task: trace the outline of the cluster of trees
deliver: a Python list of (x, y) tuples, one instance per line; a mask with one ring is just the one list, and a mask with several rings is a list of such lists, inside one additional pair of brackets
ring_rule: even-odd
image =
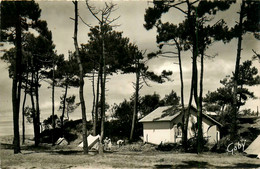
[[(191, 51), (192, 65), (192, 75), (190, 93), (188, 104), (188, 112), (183, 111), (182, 134), (182, 140), (184, 148), (187, 150), (187, 130), (191, 104), (194, 100), (198, 111), (197, 118), (198, 129), (197, 142), (197, 151), (198, 153), (202, 152), (203, 143), (202, 124), (203, 96), (203, 84), (204, 58), (209, 56), (206, 53), (208, 47), (217, 41), (223, 41), (225, 44), (234, 38), (238, 39), (236, 63), (235, 69), (232, 80), (229, 82), (231, 100), (231, 109), (229, 112), (232, 117), (231, 134), (231, 139), (233, 140), (238, 139), (237, 134), (237, 116), (239, 108), (241, 105), (241, 100), (245, 99), (245, 95), (241, 94), (243, 86), (239, 80), (245, 77), (241, 75), (240, 64), (242, 40), (242, 36), (248, 32), (252, 32), (257, 39), (259, 39), (259, 14), (256, 14), (260, 4), (258, 1), (252, 1), (242, 0), (239, 13), (239, 19), (233, 28), (229, 28), (223, 19), (213, 23), (213, 18), (219, 12), (227, 10), (236, 1), (196, 1), (182, 0), (180, 1), (153, 1), (153, 7), (146, 8), (144, 27), (148, 30), (156, 27), (158, 33), (157, 40), (160, 50), (157, 52), (150, 54), (150, 57), (158, 56), (167, 54), (171, 54), (171, 57), (177, 57), (179, 60), (180, 75), (181, 83), (181, 104), (184, 111), (183, 81), (181, 53), (189, 50)], [(161, 19), (163, 15), (171, 10), (176, 10), (183, 14), (185, 18), (182, 23), (176, 24), (167, 22), (163, 23)], [(163, 46), (173, 46), (176, 48), (171, 51), (164, 51)], [(198, 60), (200, 56), (200, 75), (198, 71)], [(257, 15), (253, 17), (253, 13)], [(259, 85), (259, 82), (254, 83)]]
[[(74, 40), (75, 52), (69, 52), (69, 57), (66, 61), (63, 55), (57, 55), (55, 51), (55, 46), (52, 40), (52, 34), (48, 29), (46, 21), (40, 20), (40, 10), (38, 4), (33, 1), (27, 2), (22, 1), (18, 2), (9, 2), (5, 1), (1, 6), (2, 27), (1, 32), (1, 38), (6, 42), (13, 43), (15, 47), (8, 50), (1, 59), (10, 64), (9, 69), (10, 76), (13, 80), (13, 91), (14, 141), (15, 153), (20, 153), (19, 130), (19, 115), (21, 98), (21, 90), (24, 89), (23, 109), (23, 141), (25, 132), (24, 123), (24, 116), (26, 115), (33, 120), (35, 144), (37, 147), (40, 142), (40, 117), (39, 94), (39, 89), (43, 80), (48, 82), (51, 86), (52, 92), (52, 113), (49, 119), (44, 122), (49, 123), (51, 120), (53, 132), (54, 131), (56, 118), (54, 101), (55, 87), (60, 87), (64, 89), (64, 93), (61, 97), (61, 102), (60, 109), (62, 113), (60, 120), (63, 129), (65, 113), (75, 110), (75, 106), (81, 106), (83, 127), (83, 145), (84, 153), (88, 152), (87, 146), (86, 111), (85, 103), (83, 95), (84, 81), (84, 77), (91, 77), (94, 97), (92, 110), (93, 134), (97, 135), (97, 126), (101, 126), (100, 132), (101, 136), (101, 141), (104, 136), (104, 128), (106, 104), (105, 98), (106, 94), (106, 90), (107, 76), (116, 73), (136, 73), (137, 77), (137, 81), (136, 85), (137, 97), (142, 84), (140, 79), (157, 81), (162, 84), (172, 72), (163, 71), (161, 75), (157, 75), (149, 70), (144, 61), (144, 52), (140, 51), (136, 45), (130, 42), (129, 38), (123, 37), (121, 32), (115, 31), (112, 23), (117, 19), (110, 19), (110, 15), (114, 10), (115, 5), (105, 3), (105, 7), (100, 10), (96, 10), (86, 0), (86, 5), (92, 15), (98, 20), (98, 26), (92, 26), (83, 21), (78, 12), (78, 1), (73, 2), (75, 8), (74, 27)], [(79, 17), (84, 24), (90, 27), (89, 40), (86, 44), (78, 44), (77, 38)], [(79, 87), (79, 93), (80, 103), (75, 105), (75, 96), (68, 96), (68, 89), (71, 87)], [(31, 107), (25, 108), (27, 101), (26, 101), (28, 94), (31, 99)], [(17, 11), (10, 15), (8, 11)], [(34, 28), (37, 32), (31, 33)], [(137, 124), (135, 119), (133, 125)], [(53, 139), (53, 145), (56, 140)], [(95, 80), (97, 82), (95, 87)]]
[[(9, 76), (13, 79), (12, 88), (13, 119), (14, 133), (14, 153), (20, 153), (19, 124), (19, 117), (21, 94), (22, 87), (26, 93), (24, 100), (26, 99), (26, 94), (31, 95), (32, 112), (31, 110), (34, 125), (35, 145), (39, 145), (39, 141), (40, 125), (39, 127), (40, 119), (39, 96), (39, 82), (42, 78), (41, 73), (42, 70), (47, 70), (51, 65), (46, 63), (51, 60), (54, 54), (53, 50), (54, 46), (52, 42), (52, 36), (50, 31), (48, 30), (46, 21), (40, 20), (40, 15), (41, 11), (36, 3), (32, 1), (28, 2), (5, 2), (1, 3), (1, 39), (6, 42), (13, 43), (15, 47), (6, 52), (2, 58), (10, 64), (9, 69)], [(37, 35), (30, 33), (31, 28), (37, 31)], [(23, 113), (25, 109), (25, 101), (23, 103)]]
[[(19, 124), (20, 102), (22, 102), (22, 106), (23, 142), (24, 144), (25, 136), (25, 116), (32, 120), (34, 132), (35, 147), (40, 143), (40, 103), (39, 89), (41, 86), (42, 81), (47, 81), (52, 87), (52, 117), (54, 116), (54, 86), (65, 88), (64, 100), (66, 100), (67, 88), (70, 86), (79, 86), (77, 74), (79, 72), (73, 70), (77, 65), (73, 59), (65, 60), (63, 55), (57, 55), (55, 51), (54, 52), (55, 46), (52, 40), (52, 34), (50, 30), (48, 30), (47, 22), (40, 19), (41, 11), (38, 4), (33, 1), (27, 2), (22, 1), (20, 2), (3, 2), (1, 5), (1, 38), (3, 42), (10, 43), (16, 46), (4, 52), (6, 53), (0, 58), (10, 64), (9, 69), (9, 76), (13, 79), (12, 92), (13, 115), (14, 119), (14, 135), (15, 153), (20, 153)], [(52, 127), (55, 128), (55, 119), (53, 117), (52, 119)], [(65, 101), (64, 101), (62, 120), (65, 112)], [(21, 91), (24, 90), (24, 98), (21, 100)], [(30, 108), (28, 105), (29, 99), (31, 103)]]
[[(259, 84), (259, 76), (256, 68), (252, 67), (252, 61), (247, 61), (240, 65), (242, 36), (248, 32), (252, 32), (257, 40), (259, 37), (259, 25), (258, 16), (259, 2), (242, 0), (239, 20), (235, 26), (230, 29), (223, 19), (212, 24), (213, 17), (218, 13), (227, 10), (235, 1), (195, 1), (183, 0), (179, 1), (153, 1), (153, 6), (146, 9), (144, 18), (145, 22), (144, 27), (149, 30), (156, 26), (159, 50), (145, 56), (146, 52), (139, 49), (137, 45), (131, 43), (129, 38), (123, 37), (122, 32), (114, 31), (114, 22), (119, 18), (110, 18), (116, 5), (112, 3), (105, 3), (104, 8), (98, 10), (86, 0), (86, 6), (91, 15), (96, 19), (97, 25), (93, 26), (84, 21), (79, 14), (78, 1), (73, 1), (75, 16), (71, 18), (74, 22), (74, 42), (75, 52), (69, 52), (69, 58), (65, 59), (64, 55), (58, 55), (55, 51), (55, 46), (52, 40), (52, 33), (48, 29), (46, 21), (40, 19), (41, 10), (35, 1), (2, 1), (1, 6), (1, 39), (5, 42), (12, 43), (15, 47), (8, 50), (1, 59), (9, 63), (9, 76), (13, 79), (12, 94), (14, 137), (14, 153), (20, 153), (19, 116), (22, 89), (24, 93), (22, 108), (23, 116), (23, 141), (24, 139), (24, 116), (29, 114), (33, 122), (36, 147), (40, 142), (40, 118), (39, 89), (43, 80), (48, 81), (52, 89), (52, 111), (51, 118), (52, 128), (55, 128), (55, 109), (54, 101), (55, 87), (60, 87), (64, 89), (64, 93), (61, 97), (61, 129), (64, 124), (65, 112), (73, 111), (74, 107), (80, 105), (82, 114), (83, 149), (84, 153), (88, 153), (86, 107), (83, 93), (85, 77), (90, 77), (92, 81), (93, 101), (92, 112), (93, 132), (94, 136), (100, 132), (102, 142), (105, 134), (106, 100), (106, 85), (109, 75), (116, 73), (135, 73), (136, 81), (133, 85), (135, 92), (131, 99), (113, 107), (115, 111), (114, 117), (131, 128), (128, 132), (130, 141), (135, 137), (137, 120), (161, 105), (175, 105), (180, 103), (183, 111), (182, 124), (183, 147), (187, 149), (187, 130), (191, 104), (195, 102), (198, 112), (197, 120), (198, 128), (198, 153), (202, 152), (202, 112), (204, 108), (222, 111), (227, 110), (232, 116), (231, 130), (232, 138), (236, 138), (237, 128), (236, 119), (239, 109), (248, 98), (254, 98), (254, 94), (244, 87)], [(233, 75), (220, 82), (225, 86), (215, 92), (209, 92), (203, 100), (204, 59), (211, 56), (206, 54), (208, 47), (217, 41), (228, 42), (234, 38), (238, 38), (236, 65)], [(148, 80), (160, 83), (167, 81), (172, 72), (164, 70), (159, 76), (149, 70), (145, 60), (156, 57), (178, 57), (181, 83), (181, 95), (179, 99), (173, 91), (161, 101), (157, 94), (140, 97), (139, 93), (143, 85), (148, 85)], [(182, 52), (191, 51), (192, 65), (192, 73), (190, 93), (188, 104), (188, 112), (184, 111), (184, 85), (182, 67)], [(162, 21), (163, 14), (168, 13), (171, 9), (180, 11), (186, 18), (180, 23), (176, 24)], [(78, 44), (78, 27), (79, 21), (89, 27), (89, 40), (83, 44)], [(80, 103), (74, 106), (75, 96), (68, 96), (69, 87), (79, 87), (79, 95)], [(26, 96), (30, 96), (31, 108), (26, 108)], [(255, 51), (254, 60), (260, 57)], [(169, 47), (175, 47), (169, 51), (165, 51)], [(100, 147), (100, 154), (104, 149)], [(200, 65), (200, 72), (197, 71)], [(225, 93), (225, 97), (220, 93)], [(100, 130), (96, 129), (100, 125)]]
[[(232, 128), (230, 128), (233, 122), (232, 120), (233, 116), (230, 115), (232, 110), (233, 98), (234, 90), (233, 92), (234, 75), (233, 71), (232, 76), (228, 76), (219, 82), (223, 85), (215, 90), (217, 91), (210, 92), (210, 90), (203, 99), (204, 105), (205, 110), (215, 112), (218, 114), (218, 119), (223, 125), (222, 135), (225, 136), (232, 132)], [(258, 74), (258, 69), (252, 65), (252, 60), (248, 60), (244, 62), (239, 66), (239, 72), (240, 72), (238, 80), (237, 99), (237, 116), (248, 115), (257, 115), (249, 110), (240, 110), (240, 107), (244, 105), (250, 99), (255, 99), (256, 97), (253, 92), (246, 87), (258, 85), (260, 84), (260, 77)]]

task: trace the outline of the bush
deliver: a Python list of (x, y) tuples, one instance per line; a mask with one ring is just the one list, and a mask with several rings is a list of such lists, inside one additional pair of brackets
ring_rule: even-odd
[[(76, 140), (81, 134), (82, 136), (82, 121), (80, 118), (79, 120), (71, 121), (73, 120), (65, 122), (63, 128), (63, 132), (61, 128), (49, 129), (44, 130), (40, 135), (40, 139), (42, 143), (52, 143), (52, 135), (54, 131), (54, 142), (56, 142), (59, 138), (64, 136), (64, 137), (69, 143)], [(92, 127), (92, 124), (89, 122), (87, 122), (87, 130), (90, 131)]]
[(156, 148), (156, 150), (163, 151), (169, 151), (176, 150), (177, 151), (181, 149), (181, 146), (179, 144), (175, 143), (160, 143)]
[(211, 151), (214, 152), (221, 153), (225, 153), (228, 145), (229, 145), (231, 141), (230, 142), (230, 137), (228, 136), (224, 136), (226, 137), (221, 138), (219, 142), (212, 147)]
[(52, 143), (52, 135), (55, 136), (53, 137), (55, 143), (61, 136), (62, 138), (62, 132), (60, 128), (56, 128), (53, 130), (54, 129), (49, 129), (45, 130), (41, 133), (40, 134), (40, 142), (43, 143)]
[[(122, 122), (118, 120), (112, 120), (108, 122), (105, 122), (105, 133), (107, 137), (112, 138), (112, 141), (117, 141), (119, 139), (125, 140), (129, 138), (130, 137), (131, 125), (132, 124), (127, 124)], [(133, 141), (138, 141), (140, 139), (139, 136), (142, 135), (143, 130), (142, 129), (142, 125), (141, 123), (137, 123), (135, 127), (134, 135)]]
[[(187, 151), (192, 153), (196, 153), (197, 151), (197, 137), (192, 137), (194, 138), (189, 139), (187, 143), (188, 147)], [(202, 148), (202, 152), (207, 151), (208, 151), (208, 149), (205, 145), (207, 144), (207, 140), (203, 138), (203, 144), (202, 142), (203, 147)]]

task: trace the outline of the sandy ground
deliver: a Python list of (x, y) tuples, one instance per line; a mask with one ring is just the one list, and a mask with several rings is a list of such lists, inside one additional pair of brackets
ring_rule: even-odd
[(141, 145), (128, 145), (120, 148), (114, 147), (112, 152), (106, 152), (102, 155), (91, 152), (87, 155), (83, 155), (82, 150), (74, 145), (64, 146), (56, 146), (52, 147), (49, 145), (44, 144), (37, 148), (32, 147), (33, 142), (28, 140), (25, 145), (22, 146), (22, 153), (14, 155), (10, 141), (13, 139), (5, 137), (6, 138), (0, 137), (1, 149), (0, 155), (1, 159), (1, 168), (43, 168), (47, 169), (52, 168), (56, 169), (65, 168), (73, 168), (77, 169), (82, 168), (93, 168), (97, 169), (104, 168), (260, 168), (260, 160), (246, 157), (241, 154), (237, 154), (233, 155), (225, 153), (221, 154), (211, 153), (204, 153), (200, 155), (188, 153), (166, 152), (157, 151), (152, 147), (143, 148), (140, 152)]

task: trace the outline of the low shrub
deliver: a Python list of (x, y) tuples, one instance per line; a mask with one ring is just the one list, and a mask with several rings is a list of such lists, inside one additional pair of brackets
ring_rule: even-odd
[(213, 146), (211, 150), (212, 152), (221, 153), (225, 153), (227, 148), (228, 144), (230, 144), (230, 137), (228, 136), (224, 136), (226, 137), (221, 138), (219, 142)]
[[(188, 140), (188, 145), (187, 143), (188, 147), (187, 151), (191, 153), (196, 153), (197, 151), (198, 146), (196, 145), (198, 144), (197, 141), (197, 137), (194, 137)], [(202, 152), (204, 152), (210, 150), (206, 147), (207, 141), (206, 139), (203, 139), (203, 144), (202, 142), (203, 147), (202, 148)]]
[(156, 150), (163, 151), (170, 151), (174, 150), (177, 151), (181, 149), (181, 146), (179, 144), (175, 143), (163, 143), (159, 144), (156, 148)]

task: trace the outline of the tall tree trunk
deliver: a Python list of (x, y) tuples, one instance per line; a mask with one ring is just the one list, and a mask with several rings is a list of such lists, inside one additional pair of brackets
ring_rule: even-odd
[(99, 88), (100, 80), (100, 76), (101, 74), (99, 69), (98, 74), (97, 85), (96, 94), (96, 98), (95, 113), (95, 117), (93, 127), (93, 133), (95, 137), (97, 134), (97, 130), (98, 116), (99, 101)]
[(87, 123), (86, 112), (85, 107), (85, 103), (83, 93), (84, 82), (83, 75), (84, 75), (83, 68), (80, 58), (79, 54), (79, 50), (77, 38), (78, 26), (78, 3), (77, 1), (73, 1), (73, 2), (75, 6), (75, 16), (74, 21), (75, 19), (74, 36), (74, 44), (76, 52), (76, 56), (79, 67), (80, 77), (80, 88), (79, 90), (80, 100), (82, 115), (82, 123), (83, 141), (83, 148), (84, 154), (88, 154), (88, 149), (87, 132), (87, 127), (86, 129)]
[(178, 53), (178, 57), (179, 65), (180, 74), (181, 90), (181, 104), (183, 111), (184, 109), (184, 88), (183, 77), (182, 66), (181, 53), (181, 49), (179, 44), (177, 40), (175, 38), (174, 41), (175, 41)]
[(187, 140), (188, 142), (188, 130), (189, 118), (191, 110), (191, 107), (193, 95), (193, 90), (194, 92), (193, 87), (194, 85), (193, 80), (194, 82), (193, 78), (194, 74), (192, 70), (192, 76), (191, 83), (190, 94), (188, 106), (187, 110), (185, 110), (185, 115), (183, 121), (182, 137), (183, 147), (186, 153), (187, 151), (188, 145)]
[[(17, 110), (17, 97), (16, 99), (17, 93), (17, 78), (15, 74), (13, 77), (12, 92), (12, 96), (13, 112), (13, 123), (14, 137), (13, 141), (14, 149), (14, 154), (20, 153), (20, 146), (19, 125), (19, 112)], [(14, 75), (15, 73), (17, 71), (14, 71)]]
[(33, 95), (34, 97), (33, 88), (35, 83), (34, 82), (34, 75), (35, 77), (34, 73), (35, 75), (33, 68), (33, 57), (31, 62), (32, 64), (31, 80), (30, 89), (31, 102), (32, 106), (32, 116), (33, 120), (34, 136), (35, 146), (37, 146), (36, 139), (35, 139), (37, 136), (37, 129), (36, 125), (37, 127), (36, 117), (35, 104), (34, 99)]
[[(66, 101), (68, 86), (68, 84), (66, 81), (65, 90), (63, 101), (63, 106), (61, 118), (61, 127), (63, 135), (62, 133), (63, 137), (64, 135), (64, 130), (63, 132), (64, 128), (64, 117), (66, 105)], [(67, 81), (67, 79), (65, 80)]]
[(178, 53), (179, 68), (180, 72), (181, 91), (181, 99), (182, 115), (182, 143), (185, 150), (186, 152), (187, 148), (187, 129), (186, 124), (187, 124), (185, 119), (188, 119), (188, 115), (187, 117), (188, 112), (186, 110), (185, 112), (184, 99), (184, 89), (183, 76), (182, 65), (181, 54), (181, 50), (178, 42), (175, 38), (174, 41), (175, 41)]
[(36, 112), (35, 116), (36, 124), (36, 132), (35, 141), (35, 145), (38, 146), (40, 142), (40, 115), (39, 100), (39, 72), (37, 69), (36, 73), (35, 84), (35, 91), (36, 107)]
[[(95, 120), (95, 71), (93, 68), (92, 80), (92, 90), (93, 96), (92, 111), (91, 112), (92, 116), (93, 130), (92, 128), (93, 134), (96, 134), (94, 126)], [(95, 65), (95, 64), (92, 65), (94, 65), (93, 67), (94, 69)]]
[(24, 96), (22, 108), (22, 144), (26, 143), (25, 142), (25, 105), (27, 96), (28, 80), (28, 73), (29, 75), (28, 70), (28, 65), (27, 63), (26, 78), (24, 93)]
[(55, 143), (54, 136), (55, 134), (54, 132), (55, 128), (55, 124), (54, 113), (55, 109), (54, 111), (55, 107), (54, 98), (55, 83), (55, 79), (54, 66), (55, 68), (54, 61), (54, 57), (53, 55), (52, 64), (52, 144), (54, 147)]
[(16, 45), (15, 43), (16, 49), (16, 54), (14, 64), (14, 71), (12, 87), (12, 98), (13, 116), (13, 125), (14, 137), (13, 141), (14, 149), (14, 154), (20, 153), (20, 144), (19, 125), (19, 101), (17, 95), (18, 95), (17, 86), (18, 88), (17, 84), (19, 80), (19, 75), (18, 74), (22, 72), (19, 72), (21, 61), (22, 54), (21, 43), (21, 30), (20, 5), (21, 2), (15, 2), (16, 4), (17, 9), (16, 10)]
[[(196, 80), (195, 80), (197, 77), (197, 56), (195, 50), (196, 50), (196, 46), (195, 37), (196, 37), (195, 32), (195, 24), (191, 15), (191, 6), (189, 0), (186, 0), (186, 1), (188, 8), (188, 15), (187, 15), (189, 26), (189, 32), (190, 32), (193, 39), (193, 45), (192, 62), (192, 76), (191, 81), (190, 96), (187, 110), (185, 110), (186, 112), (183, 121), (183, 131), (182, 135), (183, 145), (185, 152), (187, 152), (188, 144), (187, 146), (188, 136), (188, 130), (189, 118), (191, 111), (191, 106), (192, 102), (193, 94), (196, 90), (194, 90), (196, 87)], [(195, 93), (194, 94), (195, 96)], [(196, 103), (196, 100), (195, 101)]]
[(194, 85), (193, 87), (194, 93), (194, 100), (197, 108), (198, 110), (199, 104), (198, 89), (198, 77), (197, 62), (197, 56), (192, 55), (194, 56), (192, 57), (196, 57), (195, 58), (193, 62), (194, 76), (194, 83), (193, 81)]
[(193, 33), (193, 57), (194, 59), (193, 64), (193, 68), (195, 72), (194, 83), (194, 99), (196, 103), (197, 111), (197, 152), (198, 154), (202, 152), (203, 142), (202, 119), (202, 103), (203, 85), (203, 67), (204, 69), (203, 60), (204, 53), (202, 50), (201, 57), (201, 65), (200, 84), (200, 94), (198, 97), (198, 75), (197, 64), (197, 60), (199, 49), (198, 31), (197, 14), (197, 8), (196, 11), (195, 16), (192, 29), (194, 30)]
[(23, 103), (22, 110), (22, 144), (26, 143), (25, 142), (25, 105), (27, 93), (26, 94), (26, 90), (25, 88), (24, 95)]
[[(197, 109), (199, 109), (199, 105), (198, 88), (198, 74), (197, 65), (198, 49), (198, 34), (197, 17), (197, 8), (196, 11), (195, 17), (191, 22), (192, 27), (191, 27), (193, 31), (192, 30), (193, 47), (193, 64), (194, 78), (193, 76), (194, 80), (194, 98), (196, 105)], [(197, 110), (198, 112), (200, 111), (198, 110)]]
[(238, 111), (237, 106), (238, 108), (237, 99), (237, 90), (238, 84), (239, 68), (241, 56), (242, 37), (242, 28), (243, 16), (245, 4), (244, 0), (242, 0), (241, 8), (240, 12), (239, 23), (239, 29), (238, 33), (239, 33), (238, 37), (237, 52), (236, 63), (235, 67), (234, 80), (233, 97), (232, 112), (232, 118), (231, 135), (231, 140), (235, 141), (235, 140), (237, 137), (237, 115)]
[(133, 135), (135, 127), (137, 117), (138, 109), (138, 105), (139, 101), (138, 103), (139, 93), (139, 88), (140, 82), (139, 84), (140, 78), (140, 73), (139, 64), (139, 60), (140, 59), (136, 58), (136, 64), (135, 62), (136, 70), (136, 79), (135, 94), (134, 106), (134, 110), (132, 120), (132, 124), (131, 128), (130, 139), (128, 140), (132, 141), (133, 137)]
[[(102, 62), (101, 67), (102, 65), (103, 73), (102, 71), (103, 76), (103, 78), (101, 74), (101, 126), (100, 141), (103, 142), (104, 135), (104, 131), (105, 115), (105, 92), (106, 76), (106, 68), (105, 64), (106, 66), (105, 59), (105, 50), (104, 37), (103, 26), (101, 23), (102, 41)], [(104, 147), (100, 146), (99, 151), (99, 153), (103, 154), (103, 148)]]
[(198, 110), (199, 110), (197, 119), (198, 129), (198, 137), (197, 142), (198, 140), (197, 145), (198, 145), (197, 148), (197, 152), (200, 153), (202, 152), (204, 144), (203, 146), (203, 137), (202, 120), (202, 104), (203, 88), (203, 82), (204, 66), (204, 52), (202, 52), (201, 57), (201, 66), (200, 83), (200, 88), (199, 105)]

